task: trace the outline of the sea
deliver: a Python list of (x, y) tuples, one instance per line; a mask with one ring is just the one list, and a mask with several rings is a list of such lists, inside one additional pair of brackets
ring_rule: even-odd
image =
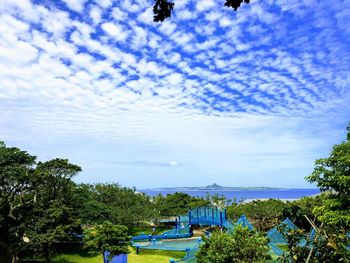
[(172, 194), (176, 192), (183, 192), (196, 197), (204, 197), (208, 194), (213, 195), (218, 194), (219, 196), (223, 196), (227, 199), (234, 200), (238, 202), (243, 201), (247, 202), (253, 200), (277, 199), (284, 200), (294, 200), (299, 199), (303, 197), (316, 195), (320, 193), (319, 189), (309, 189), (300, 188), (296, 189), (274, 189), (252, 190), (197, 190), (180, 190), (169, 190), (171, 189), (157, 190), (150, 189), (138, 191), (145, 193), (150, 196), (155, 196), (160, 194), (164, 196), (168, 194)]

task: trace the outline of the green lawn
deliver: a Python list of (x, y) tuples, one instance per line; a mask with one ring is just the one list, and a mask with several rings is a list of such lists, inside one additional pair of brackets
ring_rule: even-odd
[(54, 263), (81, 263), (85, 262), (90, 263), (103, 263), (103, 259), (102, 254), (98, 254), (92, 253), (86, 250), (77, 250), (79, 251), (66, 252), (66, 253), (55, 256), (53, 260)]
[[(185, 254), (184, 252), (174, 251), (152, 250), (141, 250), (140, 254), (137, 255), (134, 249), (130, 248), (131, 252), (128, 256), (128, 263), (169, 263), (169, 259), (172, 258), (177, 259), (181, 259)], [(92, 254), (84, 250), (75, 251), (55, 256), (53, 260), (54, 263), (103, 263), (103, 259), (101, 255)]]
[(173, 258), (174, 259), (180, 259), (184, 257), (185, 256), (185, 252), (175, 251), (155, 250), (141, 250), (140, 254), (136, 254), (134, 249), (132, 249), (132, 253), (128, 255), (128, 263), (169, 263), (169, 259)]

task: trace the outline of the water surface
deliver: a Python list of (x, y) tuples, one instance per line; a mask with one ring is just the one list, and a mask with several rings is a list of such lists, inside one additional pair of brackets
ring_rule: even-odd
[[(292, 200), (298, 199), (307, 196), (312, 196), (320, 193), (319, 189), (269, 189), (267, 190), (238, 190), (212, 191), (205, 190), (185, 191), (181, 191), (188, 194), (192, 196), (196, 196), (203, 197), (207, 195), (208, 192), (211, 195), (217, 194), (225, 196), (228, 199), (235, 199), (238, 201), (242, 200), (261, 199), (267, 199), (271, 198), (275, 199)], [(179, 191), (177, 190), (154, 190), (148, 189), (150, 190), (139, 190), (151, 196), (155, 196), (159, 194), (163, 195), (172, 194)]]

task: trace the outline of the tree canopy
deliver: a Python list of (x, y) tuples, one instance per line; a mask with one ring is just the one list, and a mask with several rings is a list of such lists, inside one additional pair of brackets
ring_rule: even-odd
[(110, 221), (111, 223), (123, 225), (130, 227), (143, 221), (154, 219), (156, 213), (155, 205), (151, 202), (149, 197), (141, 193), (137, 192), (135, 188), (122, 187), (117, 184), (101, 184), (91, 185), (83, 184), (78, 186), (77, 191), (81, 200), (82, 206), (80, 210), (79, 208), (80, 217), (85, 224), (103, 223), (105, 221)]
[(74, 241), (77, 234), (82, 234), (81, 225), (81, 221), (77, 212), (79, 204), (75, 199), (74, 191), (75, 185), (71, 180), (72, 177), (82, 170), (80, 167), (70, 163), (65, 159), (56, 159), (45, 162), (39, 162), (35, 171), (35, 180), (38, 182), (35, 191), (36, 199), (36, 203), (26, 221), (26, 230), (25, 234), (28, 239), (27, 245), (29, 250), (33, 251), (34, 254), (41, 254), (45, 256), (47, 262), (50, 262), (52, 254), (57, 246)]
[(97, 249), (102, 253), (109, 250), (111, 257), (121, 254), (126, 254), (130, 252), (128, 248), (129, 247), (131, 238), (128, 235), (128, 228), (122, 225), (115, 225), (107, 221), (102, 224), (97, 226), (93, 229), (90, 229), (87, 233), (86, 239), (88, 244), (95, 247)]
[(19, 249), (19, 245), (21, 242), (21, 238), (23, 235), (23, 228), (19, 227), (23, 224), (25, 217), (35, 201), (35, 197), (32, 193), (35, 187), (35, 185), (32, 179), (36, 157), (31, 155), (26, 152), (14, 147), (8, 147), (2, 142), (0, 142), (0, 234), (0, 262), (11, 262), (10, 258), (14, 257)]
[(45, 162), (36, 163), (36, 157), (31, 155), (26, 152), (14, 147), (8, 147), (1, 141), (0, 146), (0, 249), (0, 262), (15, 262), (19, 256), (24, 251), (30, 252), (32, 255), (37, 254), (45, 255), (46, 261), (50, 262), (52, 254), (56, 246), (61, 245), (66, 242), (70, 242), (75, 239), (73, 233), (79, 234), (81, 231), (81, 224), (78, 217), (77, 208), (80, 202), (76, 202), (74, 193), (75, 185), (70, 179), (82, 169), (78, 166), (70, 163), (64, 159), (56, 159)]
[(288, 205), (280, 200), (270, 199), (268, 200), (256, 200), (251, 202), (236, 204), (238, 203), (234, 203), (230, 206), (228, 206), (227, 211), (228, 217), (235, 221), (243, 214), (247, 216), (250, 222), (261, 231), (266, 231), (270, 229), (279, 223), (283, 218), (283, 211)]
[(350, 123), (347, 128), (347, 139), (341, 143), (333, 147), (329, 157), (316, 160), (314, 170), (312, 174), (305, 179), (312, 183), (316, 183), (320, 190), (327, 193), (327, 198), (324, 199), (323, 203), (315, 207), (313, 211), (319, 221), (329, 227), (333, 227), (339, 229), (343, 229), (346, 231), (350, 231), (350, 157)]
[(189, 210), (193, 207), (199, 207), (208, 205), (210, 202), (209, 200), (201, 198), (193, 197), (185, 193), (177, 192), (173, 194), (167, 194), (165, 197), (161, 195), (156, 196), (153, 200), (157, 208), (162, 216), (176, 215), (180, 215), (187, 214)]
[(213, 233), (210, 238), (206, 238), (204, 244), (197, 255), (198, 263), (232, 263), (255, 262), (266, 262), (266, 260), (271, 258), (268, 254), (269, 249), (268, 244), (268, 240), (263, 234), (253, 230), (249, 230), (248, 228), (237, 225), (231, 233), (222, 233), (218, 231)]

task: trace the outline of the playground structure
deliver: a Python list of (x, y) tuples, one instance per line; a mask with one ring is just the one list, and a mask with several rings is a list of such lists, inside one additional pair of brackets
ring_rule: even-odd
[[(226, 209), (219, 209), (215, 207), (199, 207), (188, 211), (187, 215), (178, 216), (175, 221), (175, 227), (172, 229), (160, 235), (143, 235), (132, 237), (133, 245), (137, 250), (142, 249), (152, 249), (171, 250), (186, 251), (186, 256), (178, 262), (190, 262), (194, 259), (197, 252), (201, 245), (201, 239), (193, 239), (189, 242), (185, 240), (193, 236), (192, 227), (194, 225), (207, 226), (215, 226), (219, 227), (223, 230), (229, 231), (234, 229), (237, 224), (252, 230), (254, 228), (244, 214), (233, 225), (227, 218)], [(298, 229), (298, 227), (290, 220), (287, 218), (277, 226), (267, 232), (267, 236), (269, 240), (270, 254), (281, 256), (286, 252), (278, 246), (284, 246), (288, 243), (281, 232)], [(315, 238), (316, 231), (313, 227), (309, 234), (300, 242), (299, 246), (304, 246)]]
[(193, 209), (189, 210), (188, 214), (176, 217), (175, 222), (174, 228), (159, 235), (151, 235), (143, 234), (136, 236), (132, 237), (132, 241), (138, 241), (147, 240), (151, 242), (152, 240), (167, 239), (189, 238), (193, 235), (192, 230), (192, 225), (203, 225), (218, 226), (222, 228), (231, 229), (234, 227), (227, 219), (226, 214), (226, 209), (221, 210), (215, 207), (200, 207)]
[[(227, 218), (226, 209), (221, 210), (215, 207), (199, 207), (194, 209), (189, 210), (188, 214), (176, 217), (174, 228), (159, 235), (148, 235), (144, 234), (132, 237), (132, 244), (138, 253), (140, 249), (149, 249), (168, 250), (183, 251), (187, 253), (180, 261), (170, 260), (170, 262), (185, 262), (189, 263), (196, 262), (196, 255), (202, 243), (202, 238), (190, 238), (193, 236), (192, 225), (209, 226), (215, 226), (219, 227), (223, 230), (229, 231), (234, 229), (237, 224), (252, 230), (254, 228), (244, 214), (233, 225)], [(298, 229), (298, 227), (290, 220), (287, 218), (277, 226), (267, 232), (267, 236), (269, 240), (270, 254), (274, 255), (281, 256), (286, 252), (278, 246), (287, 245), (287, 241), (284, 237), (281, 231), (286, 231)], [(300, 247), (312, 243), (316, 236), (316, 229), (312, 228), (308, 235), (299, 244)], [(105, 263), (126, 263), (125, 255), (118, 258), (115, 258), (111, 261), (105, 261)], [(350, 244), (347, 248), (350, 249)]]
[(185, 251), (186, 253), (185, 257), (177, 262), (189, 262), (194, 258), (201, 245), (201, 238), (195, 239), (188, 239), (193, 236), (192, 225), (202, 225), (217, 226), (223, 229), (225, 228), (229, 229), (233, 229), (233, 224), (228, 221), (226, 215), (226, 209), (221, 210), (215, 207), (200, 207), (189, 210), (187, 215), (176, 216), (174, 228), (159, 235), (148, 235), (144, 234), (132, 237), (132, 245), (136, 248), (137, 254), (140, 249), (151, 249), (170, 250)]
[[(219, 209), (216, 207), (199, 207), (194, 209), (189, 210), (188, 214), (176, 217), (174, 228), (159, 235), (148, 235), (144, 234), (132, 237), (132, 245), (136, 248), (137, 254), (140, 249), (151, 249), (170, 250), (185, 251), (186, 253), (185, 257), (178, 262), (189, 262), (194, 259), (197, 252), (201, 245), (201, 239), (188, 239), (193, 236), (192, 225), (209, 226), (216, 226), (228, 231), (233, 230), (236, 225), (241, 225), (250, 229), (254, 229), (244, 214), (233, 225), (227, 218), (226, 209)], [(283, 251), (274, 244), (270, 244), (272, 254), (283, 255)]]
[[(219, 209), (216, 207), (199, 207), (194, 209), (189, 210), (188, 214), (176, 217), (174, 228), (160, 235), (141, 235), (132, 237), (132, 244), (138, 251), (141, 249), (152, 249), (169, 250), (186, 251), (186, 256), (180, 262), (189, 262), (188, 260), (193, 259), (201, 244), (201, 239), (191, 242), (186, 241), (193, 235), (192, 226), (194, 225), (207, 226), (216, 226), (228, 231), (233, 230), (236, 225), (240, 225), (248, 228), (252, 230), (254, 228), (244, 214), (233, 225), (227, 218), (226, 209)], [(284, 252), (279, 246), (288, 244), (280, 231), (279, 227), (275, 227), (266, 233), (269, 239), (270, 253), (278, 256), (282, 256)], [(297, 229), (297, 226), (287, 218), (278, 226), (284, 226), (285, 230)], [(300, 245), (306, 245), (306, 240), (303, 240)], [(312, 230), (308, 236), (315, 235), (315, 234)]]
[(183, 215), (176, 217), (175, 222), (174, 228), (159, 235), (143, 234), (136, 236), (132, 237), (132, 241), (136, 241), (149, 240), (149, 241), (163, 239), (170, 239), (187, 238), (191, 237), (193, 233), (192, 228), (193, 225), (203, 225), (218, 226), (222, 228), (231, 229), (234, 227), (233, 224), (228, 221), (226, 215), (226, 209), (221, 210), (215, 207), (198, 207), (200, 208), (190, 209), (187, 215)]

